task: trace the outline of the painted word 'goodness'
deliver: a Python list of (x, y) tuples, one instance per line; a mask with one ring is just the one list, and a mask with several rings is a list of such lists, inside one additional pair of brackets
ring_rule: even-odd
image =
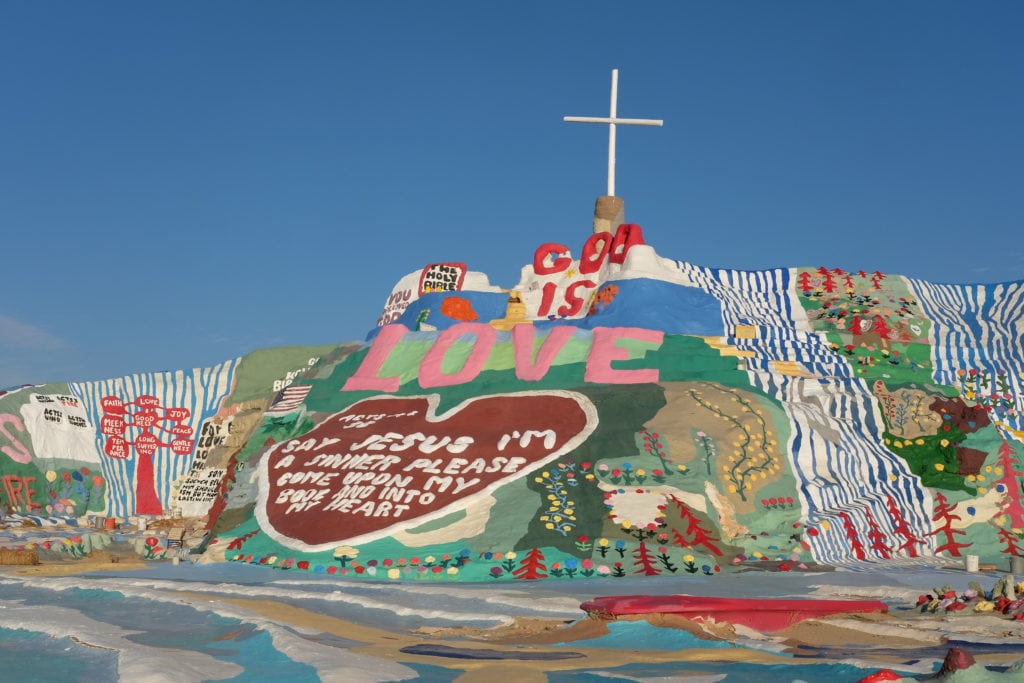
[[(473, 381), (482, 370), (496, 342), (498, 332), (487, 323), (458, 323), (441, 332), (420, 363), (418, 372), (419, 384), (424, 388), (458, 385)], [(649, 343), (656, 349), (662, 344), (664, 332), (639, 328), (614, 328), (598, 327), (593, 330), (593, 336), (586, 362), (584, 381), (591, 383), (629, 384), (656, 383), (659, 376), (658, 369), (618, 369), (612, 367), (612, 362), (629, 360), (629, 350), (617, 345), (620, 340)], [(520, 381), (538, 381), (544, 378), (561, 349), (578, 330), (571, 326), (552, 327), (534, 357), (535, 328), (530, 323), (514, 326), (511, 334), (513, 343), (515, 374)], [(409, 330), (402, 324), (391, 324), (382, 328), (357, 371), (346, 381), (341, 391), (368, 390), (382, 392), (397, 392), (400, 386), (400, 377), (378, 377), (388, 356)], [(464, 335), (473, 336), (473, 346), (461, 370), (448, 374), (442, 372), (442, 365), (449, 348)]]

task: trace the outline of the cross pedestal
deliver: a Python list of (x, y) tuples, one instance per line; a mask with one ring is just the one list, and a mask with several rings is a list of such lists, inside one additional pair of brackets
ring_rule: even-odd
[(613, 233), (621, 224), (625, 223), (624, 202), (620, 197), (604, 195), (598, 198), (595, 205), (593, 221), (593, 232), (596, 233), (604, 232)]

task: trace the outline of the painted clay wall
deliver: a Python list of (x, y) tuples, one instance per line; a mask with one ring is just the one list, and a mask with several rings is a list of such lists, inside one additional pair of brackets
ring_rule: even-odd
[(1021, 497), (1022, 282), (993, 285), (940, 285), (874, 272), (849, 273), (828, 267), (746, 271), (711, 269), (658, 257), (636, 225), (587, 239), (577, 259), (564, 244), (541, 244), (515, 287), (502, 291), (460, 263), (430, 264), (400, 280), (364, 345), (264, 350), (208, 370), (132, 377), (109, 382), (28, 388), (0, 397), (0, 444), (6, 508), (48, 516), (97, 511), (114, 516), (183, 514), (207, 518), (212, 532), (203, 558), (364, 577), (484, 580), (716, 573), (755, 564), (784, 570), (894, 558), (955, 561), (968, 553), (994, 563), (1020, 552), (1024, 515)]

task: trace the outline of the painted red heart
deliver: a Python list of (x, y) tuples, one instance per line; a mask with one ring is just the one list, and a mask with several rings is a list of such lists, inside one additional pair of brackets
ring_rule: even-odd
[(382, 396), (365, 399), (326, 419), (305, 435), (275, 445), (261, 461), (257, 516), (264, 531), (283, 544), (296, 549), (314, 551), (378, 539), (467, 507), (471, 502), (577, 448), (593, 431), (597, 425), (596, 409), (586, 396), (565, 390), (494, 395), (468, 400), (443, 414), (436, 415), (438, 395), (406, 397)]

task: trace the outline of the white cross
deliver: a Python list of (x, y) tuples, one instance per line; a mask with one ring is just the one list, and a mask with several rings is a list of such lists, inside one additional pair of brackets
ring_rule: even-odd
[(663, 120), (617, 118), (617, 98), (618, 70), (613, 68), (612, 73), (610, 111), (609, 117), (582, 117), (566, 116), (562, 118), (566, 122), (601, 123), (609, 125), (608, 176), (607, 195), (615, 196), (615, 162), (616, 124), (631, 125), (656, 126), (663, 126)]

